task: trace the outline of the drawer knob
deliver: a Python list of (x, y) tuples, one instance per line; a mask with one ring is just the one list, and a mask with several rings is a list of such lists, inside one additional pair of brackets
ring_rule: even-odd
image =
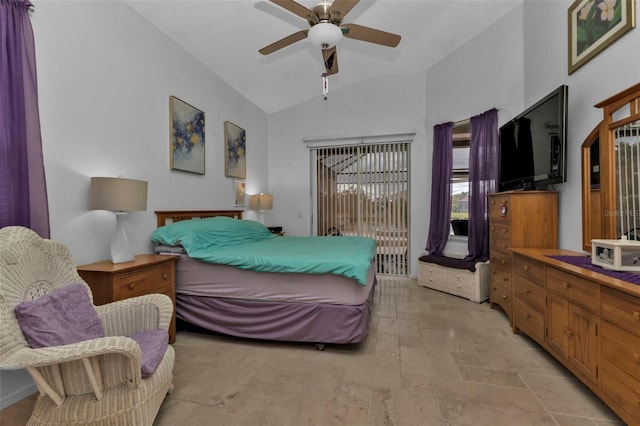
[(529, 294), (530, 292), (530, 290), (529, 289), (525, 289), (524, 292), (525, 294)]
[(163, 273), (162, 276), (163, 280), (166, 280), (168, 277), (167, 273)]
[(565, 282), (563, 282), (563, 286), (566, 290), (567, 289), (570, 287), (569, 283)]
[(506, 260), (502, 259), (501, 263), (504, 265), (506, 264)]
[(503, 228), (503, 233), (507, 233), (508, 231), (509, 230), (505, 228), (504, 230)]
[(130, 290), (133, 290), (135, 286), (135, 283), (130, 283), (128, 286)]
[(529, 271), (529, 267), (528, 265), (524, 265), (523, 267), (524, 271)]
[(640, 312), (638, 311), (634, 311), (633, 314), (633, 318), (636, 320), (640, 320)]
[(636, 362), (640, 362), (640, 355), (639, 353), (635, 353), (634, 352), (633, 357)]
[(502, 297), (505, 301), (506, 300), (508, 296), (506, 295), (502, 295)]
[(525, 317), (527, 320), (531, 318), (531, 315), (530, 314), (526, 314)]

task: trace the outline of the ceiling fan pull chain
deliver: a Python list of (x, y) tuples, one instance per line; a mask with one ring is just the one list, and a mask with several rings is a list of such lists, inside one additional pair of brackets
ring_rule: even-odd
[(328, 73), (324, 73), (322, 74), (322, 78), (323, 96), (324, 100), (327, 100), (328, 94)]

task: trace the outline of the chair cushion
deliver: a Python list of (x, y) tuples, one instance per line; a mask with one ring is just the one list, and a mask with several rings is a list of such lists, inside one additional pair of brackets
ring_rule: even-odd
[(151, 375), (159, 364), (163, 357), (167, 349), (168, 343), (168, 334), (167, 330), (161, 329), (145, 331), (129, 336), (137, 342), (140, 347), (142, 355), (141, 369), (142, 377), (146, 377)]
[(32, 301), (25, 301), (18, 304), (15, 308), (15, 313), (21, 329), (29, 345), (34, 348), (64, 345), (97, 338), (104, 337), (104, 328), (89, 297), (88, 291), (85, 285), (77, 283), (65, 286)]

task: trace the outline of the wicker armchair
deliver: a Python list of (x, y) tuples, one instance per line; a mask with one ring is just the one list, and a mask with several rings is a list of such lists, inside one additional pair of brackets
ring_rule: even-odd
[(145, 330), (168, 329), (173, 309), (172, 301), (166, 295), (153, 294), (95, 307), (104, 329), (104, 337), (62, 346), (33, 349), (28, 345), (14, 313), (15, 306), (22, 301), (31, 300), (68, 284), (81, 283), (88, 287), (77, 273), (75, 264), (67, 248), (60, 244), (40, 237), (31, 230), (21, 227), (0, 228), (0, 368), (16, 369), (27, 368), (40, 391), (29, 425), (151, 425), (166, 395), (172, 388), (174, 349), (169, 346), (154, 373), (146, 378), (141, 378), (141, 350), (136, 342), (127, 336)]

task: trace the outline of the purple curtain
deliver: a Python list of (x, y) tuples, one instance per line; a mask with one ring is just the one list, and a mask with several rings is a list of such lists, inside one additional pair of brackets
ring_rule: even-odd
[(466, 260), (475, 261), (486, 261), (489, 257), (489, 240), (488, 203), (487, 194), (495, 193), (498, 174), (498, 156), (497, 152), (498, 142), (497, 109), (492, 109), (470, 119), (470, 130), (471, 136), (469, 158), (469, 216), (468, 245), (469, 253)]
[(0, 227), (11, 225), (18, 225), (30, 228), (44, 238), (50, 237), (48, 204), (42, 150), (38, 105), (34, 39), (28, 11), (32, 4), (25, 0), (0, 0), (0, 204)]
[(453, 138), (453, 123), (451, 122), (434, 126), (432, 169), (432, 178), (430, 224), (426, 249), (431, 255), (441, 255), (447, 243), (450, 232), (451, 202), (450, 184), (452, 176)]

